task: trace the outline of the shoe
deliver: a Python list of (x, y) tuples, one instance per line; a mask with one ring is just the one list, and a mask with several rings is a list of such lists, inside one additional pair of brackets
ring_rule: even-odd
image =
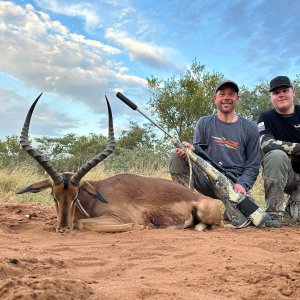
[(230, 221), (229, 217), (228, 216), (228, 210), (225, 208), (223, 215), (223, 219), (226, 221)]
[(285, 208), (285, 211), (294, 221), (299, 222), (300, 222), (300, 202), (298, 201), (293, 201), (293, 198), (290, 196), (288, 200), (287, 204)]
[(286, 214), (291, 216), (291, 207), (292, 197), (290, 196), (289, 195), (288, 200), (285, 207), (285, 212)]
[(283, 224), (283, 218), (282, 216), (277, 214), (273, 214), (269, 213), (269, 215), (265, 223), (265, 226), (268, 227), (281, 228)]
[(250, 220), (239, 211), (234, 204), (228, 201), (227, 206), (225, 209), (223, 217), (225, 221), (231, 221), (234, 227), (235, 226), (237, 228), (242, 228), (246, 227), (251, 224), (251, 220)]

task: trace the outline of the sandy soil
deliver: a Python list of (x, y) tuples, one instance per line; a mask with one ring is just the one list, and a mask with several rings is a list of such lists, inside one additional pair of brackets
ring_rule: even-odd
[(0, 205), (0, 299), (123, 299), (277, 299), (300, 299), (300, 227), (286, 227), (278, 229), (248, 227), (244, 229), (219, 228), (200, 233), (190, 230), (170, 230), (158, 229), (117, 233), (73, 232), (60, 234), (55, 232), (56, 219), (54, 209), (33, 204), (26, 205)]

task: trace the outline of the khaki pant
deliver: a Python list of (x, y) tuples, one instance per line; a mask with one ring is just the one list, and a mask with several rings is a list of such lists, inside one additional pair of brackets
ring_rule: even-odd
[(284, 151), (280, 150), (272, 150), (264, 155), (263, 162), (263, 174), (265, 194), (266, 211), (272, 213), (283, 214), (285, 209), (285, 194), (291, 195), (294, 202), (300, 202), (300, 179), (299, 175), (293, 171), (292, 166), (290, 160), (288, 156)]

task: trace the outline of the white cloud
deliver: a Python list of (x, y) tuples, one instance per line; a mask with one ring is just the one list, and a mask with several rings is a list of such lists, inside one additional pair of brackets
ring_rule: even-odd
[(39, 6), (44, 7), (56, 13), (58, 13), (73, 17), (79, 17), (83, 19), (85, 25), (85, 29), (88, 31), (101, 26), (101, 21), (94, 8), (92, 4), (88, 3), (80, 2), (75, 4), (71, 4), (68, 2), (53, 0), (39, 0), (35, 2), (37, 2)]
[(133, 14), (136, 13), (136, 9), (135, 8), (131, 6), (132, 7), (127, 6), (129, 7), (126, 7), (122, 9), (121, 10), (118, 14), (119, 18), (119, 19), (123, 19), (128, 16)]
[(117, 31), (111, 28), (106, 31), (105, 37), (124, 47), (126, 51), (129, 55), (131, 59), (140, 61), (144, 64), (155, 68), (164, 69), (172, 68), (173, 69), (179, 69), (179, 67), (172, 61), (170, 57), (175, 53), (175, 49), (164, 47), (159, 47), (153, 44), (148, 43), (139, 41), (129, 36), (124, 32)]
[(102, 51), (108, 53), (106, 54), (111, 54), (113, 55), (118, 54), (122, 51), (121, 50), (111, 46), (106, 45), (98, 41), (94, 40), (87, 39), (82, 35), (74, 34), (70, 34), (70, 39), (74, 41), (75, 42), (79, 43), (92, 47), (101, 49)]
[(82, 35), (72, 33), (59, 22), (52, 20), (47, 14), (35, 11), (31, 5), (27, 5), (23, 8), (11, 2), (0, 2), (0, 70), (12, 75), (21, 80), (29, 86), (45, 92), (54, 92), (64, 97), (66, 96), (80, 102), (84, 102), (97, 112), (100, 106), (96, 104), (100, 98), (104, 100), (104, 94), (114, 90), (123, 85), (130, 85), (142, 89), (147, 81), (137, 76), (127, 74), (130, 70), (119, 61), (115, 61), (110, 57), (120, 53), (120, 50), (110, 45), (102, 43), (96, 40), (87, 39)]

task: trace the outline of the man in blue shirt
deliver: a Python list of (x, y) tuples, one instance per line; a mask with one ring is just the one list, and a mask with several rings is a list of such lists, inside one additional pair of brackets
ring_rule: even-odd
[[(194, 136), (193, 145), (187, 142), (182, 143), (197, 154), (197, 149), (202, 145), (206, 145), (204, 150), (209, 157), (223, 169), (233, 175), (238, 179), (233, 184), (233, 189), (238, 192), (244, 195), (251, 189), (259, 173), (259, 135), (257, 125), (253, 122), (238, 116), (235, 109), (239, 99), (239, 88), (237, 84), (230, 80), (225, 80), (216, 86), (213, 98), (217, 110), (216, 114), (209, 116), (204, 116), (199, 119), (194, 132)], [(193, 163), (193, 169), (192, 184), (195, 189), (205, 195), (222, 200), (227, 211), (226, 202), (221, 188)], [(183, 149), (177, 148), (171, 155), (169, 169), (171, 176), (173, 180), (184, 185), (188, 185), (189, 181), (189, 167)], [(225, 216), (231, 220), (230, 209)]]

